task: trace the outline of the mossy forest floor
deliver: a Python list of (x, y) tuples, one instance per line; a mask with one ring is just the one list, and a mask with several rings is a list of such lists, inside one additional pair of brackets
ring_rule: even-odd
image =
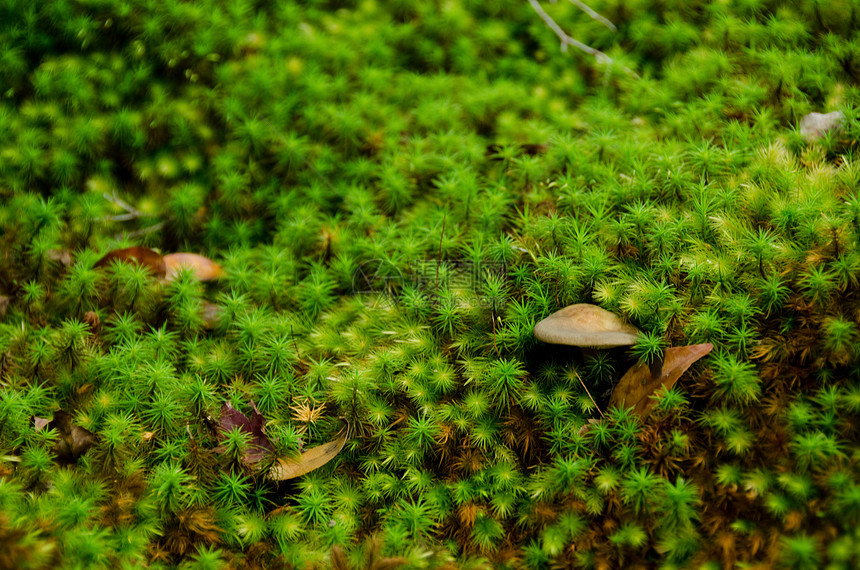
[[(860, 4), (857, 0), (595, 0), (589, 5), (617, 26), (615, 32), (566, 1), (542, 5), (566, 33), (608, 54), (606, 62), (561, 45), (527, 0), (259, 0), (0, 0), (0, 568), (596, 568), (740, 568), (853, 569), (860, 566), (860, 192), (859, 122)], [(534, 323), (573, 302), (598, 304), (644, 331), (633, 348), (591, 353), (536, 342)], [(636, 360), (651, 361), (667, 348), (698, 343), (715, 345), (672, 389), (659, 391), (648, 416), (606, 406), (614, 384)], [(167, 284), (136, 264), (95, 264), (108, 251), (133, 246), (205, 255), (224, 267), (223, 278), (202, 284), (187, 270)], [(266, 476), (273, 461), (338, 438), (347, 425), (349, 441), (331, 462), (299, 478), (275, 482)], [(841, 110), (842, 125), (813, 140), (799, 132), (803, 115)], [(228, 404), (265, 424), (265, 434), (221, 429)]]

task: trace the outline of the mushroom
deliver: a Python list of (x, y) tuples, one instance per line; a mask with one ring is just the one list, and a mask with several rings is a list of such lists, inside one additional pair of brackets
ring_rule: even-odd
[(550, 344), (561, 344), (586, 348), (608, 348), (633, 345), (640, 332), (636, 327), (624, 322), (616, 315), (597, 306), (589, 304), (574, 304), (559, 310), (541, 321), (534, 327), (534, 334), (537, 339)]
[(162, 256), (166, 269), (166, 274), (163, 280), (168, 283), (174, 280), (182, 268), (187, 268), (191, 270), (196, 278), (201, 281), (210, 281), (220, 278), (224, 272), (220, 265), (205, 257), (197, 254), (189, 253), (175, 253)]
[[(634, 326), (624, 322), (616, 315), (597, 306), (589, 304), (574, 304), (561, 309), (539, 322), (534, 328), (534, 335), (538, 340), (551, 344), (559, 344), (580, 347), (585, 354), (592, 353), (592, 349), (628, 346), (635, 344), (640, 331)], [(602, 416), (602, 412), (582, 380), (577, 376), (581, 384)]]

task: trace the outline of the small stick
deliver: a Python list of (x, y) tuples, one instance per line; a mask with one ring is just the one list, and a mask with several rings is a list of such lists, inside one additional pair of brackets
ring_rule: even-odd
[[(539, 16), (545, 23), (557, 36), (561, 41), (561, 51), (567, 53), (567, 46), (571, 45), (580, 50), (594, 57), (598, 62), (606, 64), (613, 64), (615, 61), (603, 52), (587, 45), (566, 34), (561, 28), (543, 9), (537, 0), (528, 0), (533, 9), (537, 12)], [(626, 73), (631, 76), (638, 79), (640, 77), (633, 71), (625, 66), (621, 65), (621, 69)]]
[(590, 393), (590, 392), (581, 378), (578, 373), (574, 372), (576, 374), (577, 378), (582, 386), (585, 390), (588, 396), (600, 414), (602, 419), (605, 417), (603, 413), (594, 399)]
[[(617, 31), (616, 26), (610, 21), (596, 12), (588, 6), (579, 0), (568, 0), (588, 15), (594, 20), (599, 22), (612, 31)], [(551, 0), (553, 4), (556, 0)]]
[(127, 238), (134, 238), (149, 234), (161, 230), (164, 226), (166, 222), (160, 222), (150, 226), (131, 232), (118, 234)]
[(107, 216), (96, 220), (98, 221), (128, 221), (144, 216), (140, 211), (117, 196), (116, 193), (110, 194), (106, 192), (102, 194), (104, 198), (126, 211), (128, 213), (111, 216)]

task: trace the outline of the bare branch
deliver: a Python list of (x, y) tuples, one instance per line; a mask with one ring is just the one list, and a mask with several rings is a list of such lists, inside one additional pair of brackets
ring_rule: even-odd
[(126, 211), (128, 213), (111, 216), (108, 216), (97, 219), (97, 221), (129, 221), (143, 216), (145, 215), (133, 206), (124, 201), (115, 194), (117, 193), (109, 194), (105, 192), (103, 195), (104, 198)]
[(124, 232), (113, 237), (118, 240), (122, 238), (128, 239), (132, 239), (136, 238), (161, 230), (165, 226), (165, 222), (162, 221), (150, 226), (135, 231), (129, 232)]
[[(561, 51), (566, 53), (568, 44), (594, 57), (598, 62), (609, 65), (617, 63), (613, 59), (603, 52), (587, 45), (566, 34), (561, 28), (543, 9), (537, 0), (528, 0), (533, 9), (534, 9), (545, 23), (558, 36), (561, 41)], [(635, 78), (640, 78), (637, 74), (626, 66), (620, 65), (620, 68), (629, 75)], [(578, 6), (580, 5), (574, 0), (569, 0)], [(612, 29), (615, 29), (613, 24)], [(601, 17), (595, 13), (599, 17)]]
[(596, 12), (588, 6), (579, 0), (568, 0), (592, 18), (605, 26), (613, 32), (617, 31), (616, 26), (610, 21)]

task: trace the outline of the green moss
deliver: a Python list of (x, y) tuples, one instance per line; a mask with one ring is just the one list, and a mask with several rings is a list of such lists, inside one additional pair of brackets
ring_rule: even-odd
[[(855, 566), (858, 517), (857, 442), (860, 195), (857, 191), (856, 2), (597, 2), (591, 7), (615, 23), (615, 32), (566, 2), (543, 6), (565, 32), (608, 55), (609, 61), (559, 51), (558, 39), (526, 2), (283, 2), (265, 6), (234, 0), (151, 4), (55, 1), (38, 6), (9, 0), (0, 9), (0, 70), (0, 534), (0, 563), (18, 567), (135, 565), (197, 567), (334, 565), (339, 546), (354, 563), (367, 551), (418, 567), (461, 565), (711, 567), (739, 564), (802, 568)], [(633, 348), (585, 354), (535, 341), (533, 324), (566, 304), (597, 303), (645, 331)], [(334, 461), (295, 482), (271, 482), (264, 467), (245, 464), (248, 433), (217, 429), (224, 403), (261, 411), (275, 455), (287, 457), (334, 438), (347, 423), (350, 441)], [(637, 360), (657, 366), (668, 346), (713, 342), (714, 352), (659, 394), (648, 418), (606, 405), (615, 382)], [(202, 285), (189, 270), (162, 284), (145, 267), (129, 264), (95, 267), (104, 252), (135, 245), (205, 254), (224, 266), (224, 278)], [(68, 429), (35, 429), (32, 417), (49, 419), (60, 409), (96, 437), (90, 449), (55, 463)], [(843, 111), (843, 126), (814, 141), (798, 125), (806, 112)]]

